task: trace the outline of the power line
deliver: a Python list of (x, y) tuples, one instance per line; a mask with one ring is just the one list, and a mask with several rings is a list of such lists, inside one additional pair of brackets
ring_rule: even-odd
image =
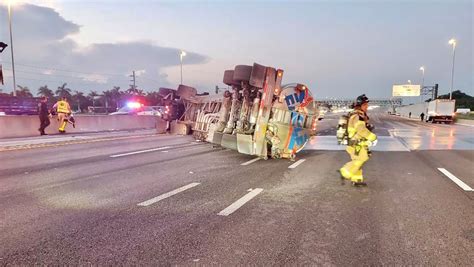
[[(17, 70), (17, 72), (25, 73), (30, 74), (46, 76), (51, 76), (60, 77), (71, 78), (84, 80), (85, 78), (86, 77), (72, 76), (67, 75), (53, 74), (48, 74), (36, 72), (21, 70)], [(13, 69), (7, 68), (4, 69), (7, 70), (11, 70)]]
[[(101, 73), (97, 73), (87, 72), (72, 70), (68, 70), (55, 68), (49, 67), (43, 67), (32, 65), (19, 63), (15, 63), (15, 65), (23, 66), (25, 67), (38, 69), (47, 70), (57, 71), (62, 72), (66, 72), (82, 74), (96, 75), (111, 76), (117, 76), (126, 77), (126, 75), (125, 74), (121, 74)], [(11, 62), (7, 61), (3, 61), (3, 62), (11, 64)]]
[[(126, 74), (122, 74), (104, 73), (99, 73), (87, 72), (72, 70), (68, 70), (55, 68), (47, 67), (43, 67), (32, 65), (19, 63), (15, 63), (15, 65), (23, 66), (24, 67), (37, 69), (55, 71), (61, 72), (65, 72), (81, 74), (93, 75), (112, 76), (118, 76), (124, 78), (126, 77)], [(148, 78), (141, 78), (152, 81), (158, 83), (159, 81)], [(11, 64), (12, 63), (8, 61), (4, 61), (2, 62), (7, 63)]]
[[(26, 77), (18, 76), (16, 77), (22, 80), (29, 80), (36, 81), (47, 82), (58, 83), (62, 84), (66, 82), (67, 81), (61, 80), (51, 80), (37, 79)], [(71, 83), (77, 84), (81, 84), (90, 86), (92, 84), (96, 82), (86, 82), (88, 81), (80, 82), (72, 81)]]

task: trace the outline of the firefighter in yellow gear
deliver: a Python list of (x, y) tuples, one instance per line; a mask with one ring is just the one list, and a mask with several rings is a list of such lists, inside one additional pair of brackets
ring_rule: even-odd
[(56, 111), (58, 116), (59, 128), (60, 129), (58, 129), (60, 133), (65, 133), (65, 128), (68, 122), (68, 117), (70, 113), (71, 115), (71, 109), (66, 97), (62, 97), (53, 107)]
[(363, 165), (368, 161), (370, 154), (369, 147), (377, 145), (377, 136), (371, 131), (373, 127), (369, 122), (369, 119), (366, 113), (368, 109), (369, 100), (364, 94), (358, 97), (354, 105), (354, 109), (349, 118), (347, 127), (348, 135), (348, 145), (346, 149), (351, 158), (351, 161), (345, 164), (340, 170), (341, 178), (350, 180), (354, 186), (365, 186), (362, 170)]

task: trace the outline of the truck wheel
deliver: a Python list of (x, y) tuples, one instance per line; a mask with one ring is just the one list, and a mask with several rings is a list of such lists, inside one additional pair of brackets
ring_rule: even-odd
[(181, 97), (182, 98), (187, 98), (195, 96), (197, 94), (197, 90), (194, 88), (189, 86), (183, 85), (179, 85), (177, 91), (177, 96)]
[(233, 79), (234, 75), (234, 70), (227, 70), (224, 72), (223, 83), (230, 86), (234, 85), (238, 85), (241, 84)]
[(237, 65), (234, 70), (233, 79), (233, 80), (238, 81), (247, 81), (247, 83), (250, 79), (250, 78), (252, 71), (252, 66), (244, 65)]
[(259, 88), (263, 88), (265, 77), (266, 71), (266, 67), (262, 65), (255, 63), (254, 63), (251, 74), (249, 83), (253, 86)]

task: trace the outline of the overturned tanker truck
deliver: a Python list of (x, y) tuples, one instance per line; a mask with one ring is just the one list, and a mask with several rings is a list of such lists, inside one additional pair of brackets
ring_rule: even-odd
[(214, 96), (201, 96), (184, 100), (187, 112), (182, 116), (194, 117), (192, 126), (193, 134), (196, 138), (205, 141), (246, 154), (253, 155), (263, 158), (288, 158), (294, 160), (297, 152), (303, 149), (308, 140), (315, 134), (318, 111), (316, 104), (308, 87), (302, 84), (290, 84), (282, 86), (283, 70), (264, 66), (255, 63), (251, 66), (245, 65), (238, 65), (232, 70), (225, 70), (223, 82), (231, 87), (233, 91), (227, 91), (218, 98)]

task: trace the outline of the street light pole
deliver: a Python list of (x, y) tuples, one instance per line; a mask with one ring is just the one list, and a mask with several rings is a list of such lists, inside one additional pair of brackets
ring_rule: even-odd
[(14, 58), (13, 47), (12, 28), (12, 20), (11, 5), (11, 1), (13, 0), (10, 0), (8, 3), (8, 9), (9, 21), (10, 39), (11, 55), (12, 63), (13, 81), (13, 96), (16, 96), (16, 82), (15, 69)]
[(420, 69), (422, 72), (422, 80), (420, 92), (420, 101), (421, 99), (420, 103), (421, 102), (423, 101), (423, 97), (422, 95), (424, 86), (424, 82), (425, 70), (424, 66), (421, 66)]
[(180, 53), (180, 57), (181, 71), (181, 84), (183, 84), (183, 57), (186, 56), (186, 52), (185, 51), (181, 51)]
[(453, 46), (453, 52), (452, 69), (451, 86), (450, 96), (450, 100), (452, 100), (452, 95), (454, 79), (454, 73), (455, 57), (455, 53), (456, 43), (457, 43), (455, 39), (454, 38), (450, 40), (449, 43), (450, 44)]

